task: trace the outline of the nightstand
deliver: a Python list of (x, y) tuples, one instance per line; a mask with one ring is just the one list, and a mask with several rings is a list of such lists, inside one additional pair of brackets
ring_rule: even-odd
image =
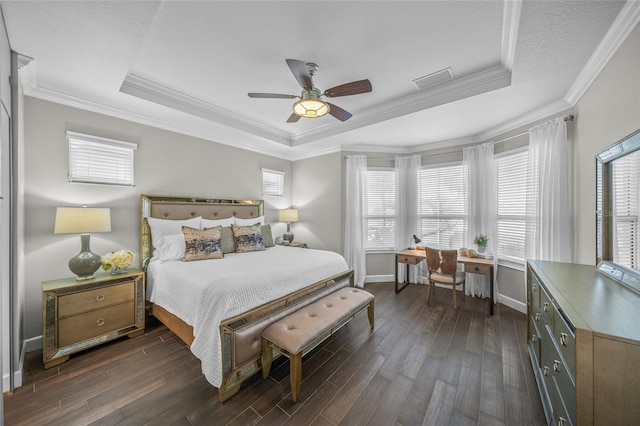
[(286, 246), (291, 247), (304, 248), (308, 248), (307, 243), (297, 242), (293, 242), (290, 244)]
[(93, 280), (77, 281), (75, 277), (43, 282), (43, 363), (45, 369), (64, 363), (71, 354), (123, 336), (134, 337), (144, 334), (145, 320), (145, 292), (144, 273), (136, 269), (130, 269), (127, 273), (112, 275), (107, 273), (97, 274)]

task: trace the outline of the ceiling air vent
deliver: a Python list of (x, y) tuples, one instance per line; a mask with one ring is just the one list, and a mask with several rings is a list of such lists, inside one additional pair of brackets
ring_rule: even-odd
[(418, 90), (424, 90), (449, 81), (453, 79), (453, 73), (451, 67), (444, 69), (433, 73), (413, 80), (413, 82)]

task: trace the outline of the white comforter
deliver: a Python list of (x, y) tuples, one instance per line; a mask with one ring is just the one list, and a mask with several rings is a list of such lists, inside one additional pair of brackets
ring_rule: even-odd
[(173, 261), (162, 263), (156, 261), (149, 263), (147, 281), (147, 298), (180, 318), (193, 327), (195, 339), (190, 350), (201, 360), (203, 374), (212, 385), (218, 387), (222, 384), (221, 339), (219, 331), (219, 322), (348, 269), (345, 259), (335, 252), (276, 246), (263, 251), (226, 254), (224, 258), (189, 262)]

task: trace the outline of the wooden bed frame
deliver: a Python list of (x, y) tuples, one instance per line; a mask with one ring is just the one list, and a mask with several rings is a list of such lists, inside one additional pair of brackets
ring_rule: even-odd
[[(245, 380), (261, 370), (261, 333), (272, 323), (342, 287), (354, 286), (353, 270), (346, 270), (342, 273), (327, 278), (302, 289), (231, 318), (226, 319), (219, 324), (222, 342), (222, 383), (218, 390), (218, 396), (221, 403), (235, 394)], [(254, 218), (264, 215), (264, 204), (262, 200), (238, 200), (180, 196), (141, 195), (140, 252), (140, 265), (145, 271), (152, 254), (153, 247), (147, 217), (178, 220), (201, 216), (208, 219), (220, 219), (232, 216), (245, 219)], [(190, 347), (194, 339), (193, 328), (178, 317), (157, 305), (150, 303), (152, 314)]]

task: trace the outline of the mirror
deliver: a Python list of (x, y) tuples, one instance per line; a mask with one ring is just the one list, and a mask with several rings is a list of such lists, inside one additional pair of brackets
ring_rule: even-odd
[(596, 191), (597, 264), (600, 271), (630, 287), (640, 292), (640, 225), (639, 221), (640, 211), (640, 130), (639, 130), (602, 151), (596, 158)]

